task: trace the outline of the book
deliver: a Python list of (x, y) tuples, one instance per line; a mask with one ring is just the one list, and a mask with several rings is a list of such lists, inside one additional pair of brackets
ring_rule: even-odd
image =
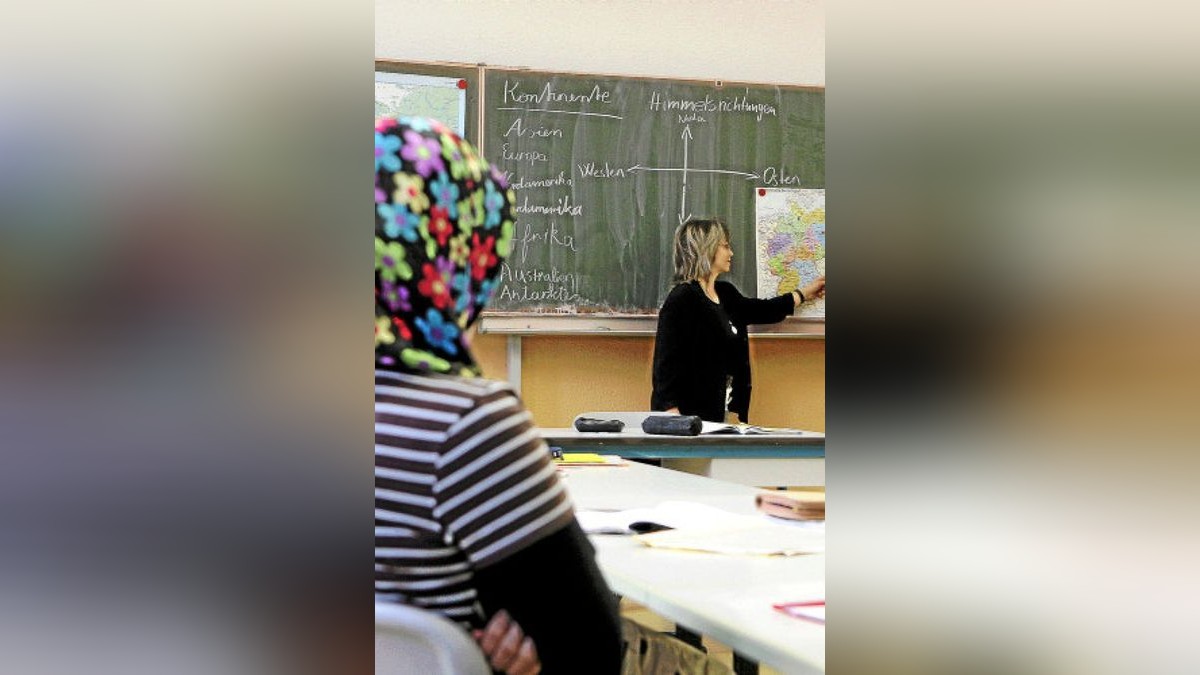
[(555, 457), (554, 461), (560, 466), (622, 466), (626, 465), (626, 461), (618, 455), (603, 455), (596, 453), (571, 453), (567, 452)]
[(702, 435), (710, 434), (767, 435), (771, 434), (794, 435), (804, 435), (802, 430), (787, 428), (767, 427), (745, 424), (724, 424), (704, 421), (700, 430)]
[(687, 529), (704, 528), (716, 523), (737, 526), (752, 525), (760, 521), (753, 517), (743, 516), (699, 503), (675, 501), (661, 503), (654, 507), (610, 511), (596, 510), (576, 510), (576, 518), (584, 531), (589, 534), (641, 534), (676, 528)]
[(821, 492), (777, 491), (762, 491), (756, 495), (755, 502), (756, 508), (767, 515), (790, 520), (825, 520), (825, 494)]
[(649, 547), (735, 555), (791, 556), (825, 552), (825, 534), (823, 530), (804, 529), (768, 522), (757, 521), (750, 525), (719, 525), (682, 529), (638, 535), (634, 539)]

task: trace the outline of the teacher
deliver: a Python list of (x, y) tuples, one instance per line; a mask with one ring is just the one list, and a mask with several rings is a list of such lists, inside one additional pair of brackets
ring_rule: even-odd
[(746, 298), (730, 282), (716, 280), (719, 275), (730, 271), (733, 254), (728, 227), (718, 219), (690, 219), (675, 230), (673, 259), (677, 284), (670, 292), (659, 312), (653, 362), (652, 410), (697, 416), (706, 421), (724, 423), (728, 412), (735, 413), (740, 422), (747, 423), (751, 389), (751, 375), (746, 327), (751, 324), (778, 323), (793, 313), (801, 303), (825, 295), (825, 277), (820, 277), (797, 290), (769, 299)]

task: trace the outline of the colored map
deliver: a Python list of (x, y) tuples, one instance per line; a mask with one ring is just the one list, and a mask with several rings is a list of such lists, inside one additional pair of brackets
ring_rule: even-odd
[(465, 135), (465, 92), (458, 88), (458, 80), (453, 78), (396, 74), (377, 71), (375, 75), (375, 117), (392, 117), (415, 116), (431, 118), (442, 122), (460, 135)]
[[(825, 191), (821, 189), (759, 189), (756, 204), (756, 247), (758, 297), (766, 298), (789, 292), (825, 274)], [(797, 316), (813, 318), (825, 318), (825, 298), (803, 304)]]

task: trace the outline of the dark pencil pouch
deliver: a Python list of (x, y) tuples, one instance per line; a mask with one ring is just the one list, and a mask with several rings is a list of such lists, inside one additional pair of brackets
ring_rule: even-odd
[(624, 427), (624, 423), (618, 420), (606, 420), (591, 418), (579, 418), (574, 421), (574, 426), (577, 431), (584, 432), (618, 432), (622, 431)]
[(642, 429), (646, 434), (689, 436), (695, 436), (700, 433), (702, 426), (702, 419), (697, 416), (671, 415), (650, 415), (642, 423)]

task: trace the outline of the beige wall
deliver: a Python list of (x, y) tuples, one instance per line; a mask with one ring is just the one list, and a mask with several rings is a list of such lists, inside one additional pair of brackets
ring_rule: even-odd
[(729, 80), (819, 86), (825, 85), (825, 13), (824, 0), (425, 0), (375, 0), (375, 55), (379, 58), (424, 61), (444, 61), (591, 73)]
[[(568, 426), (578, 413), (588, 411), (649, 409), (653, 337), (593, 337), (527, 336), (522, 338), (522, 398), (538, 423), (543, 426)], [(825, 343), (823, 339), (752, 338), (750, 344), (754, 387), (750, 416), (752, 422), (763, 425), (795, 427), (824, 432)], [(487, 377), (506, 380), (506, 336), (482, 335), (475, 338), (474, 351)]]
[[(624, 75), (736, 80), (801, 85), (825, 85), (825, 13), (823, 0), (695, 0), (668, 2), (637, 0), (524, 0), (517, 2), (494, 0), (376, 0), (375, 55), (380, 58), (423, 61), (446, 61)], [(653, 337), (576, 337), (523, 337), (522, 388), (525, 402), (541, 426), (567, 426), (578, 412), (593, 410), (636, 410), (648, 408)], [(751, 422), (824, 431), (824, 339), (751, 338), (754, 392), (750, 414)], [(474, 349), (488, 377), (506, 379), (506, 337), (493, 335), (477, 336)]]

